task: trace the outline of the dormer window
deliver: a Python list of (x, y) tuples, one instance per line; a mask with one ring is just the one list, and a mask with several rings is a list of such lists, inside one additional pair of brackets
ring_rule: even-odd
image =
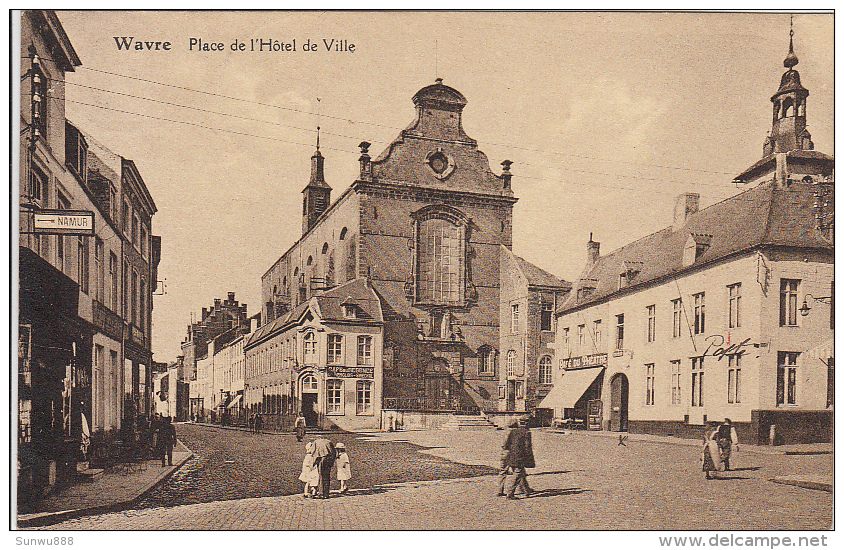
[(712, 235), (704, 234), (697, 234), (693, 233), (689, 235), (684, 246), (683, 255), (683, 266), (686, 267), (695, 263), (709, 248), (711, 244)]
[(577, 293), (577, 301), (579, 302), (588, 299), (592, 294), (597, 287), (597, 280), (593, 279), (581, 279), (578, 286)]
[(353, 305), (343, 305), (343, 313), (345, 318), (357, 318), (357, 307)]

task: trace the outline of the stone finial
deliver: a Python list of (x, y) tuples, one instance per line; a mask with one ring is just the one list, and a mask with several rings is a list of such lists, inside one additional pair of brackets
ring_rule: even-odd
[(371, 145), (369, 142), (363, 141), (359, 144), (361, 151), (361, 156), (359, 157), (360, 167), (360, 178), (364, 180), (370, 180), (372, 175), (371, 158), (368, 153), (369, 148)]
[(504, 182), (504, 189), (510, 189), (511, 185), (511, 181), (512, 175), (510, 171), (510, 166), (514, 163), (509, 160), (505, 160), (501, 162), (502, 170), (502, 178)]

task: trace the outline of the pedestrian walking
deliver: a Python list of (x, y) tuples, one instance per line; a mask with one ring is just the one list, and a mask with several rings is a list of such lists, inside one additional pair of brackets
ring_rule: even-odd
[(503, 448), (506, 453), (502, 466), (512, 472), (513, 478), (505, 492), (507, 499), (515, 500), (515, 492), (517, 484), (526, 496), (530, 496), (531, 490), (528, 484), (526, 468), (535, 468), (535, 459), (533, 454), (531, 432), (526, 428), (527, 420), (523, 418), (512, 425), (504, 444)]
[(335, 447), (337, 455), (336, 462), (336, 476), (340, 484), (340, 494), (345, 494), (348, 490), (347, 482), (351, 479), (351, 469), (350, 460), (343, 442), (338, 442)]
[(336, 459), (336, 449), (334, 444), (329, 438), (320, 437), (314, 441), (315, 449), (315, 465), (319, 472), (319, 490), (316, 498), (321, 498), (325, 499), (329, 498), (330, 486), (330, 476), (332, 468)]
[(724, 471), (730, 471), (730, 460), (734, 445), (737, 452), (738, 450), (738, 439), (736, 431), (729, 418), (725, 418), (725, 421), (717, 429), (717, 439), (721, 460), (724, 465)]
[(315, 456), (314, 454), (315, 446), (313, 442), (308, 442), (305, 447), (306, 452), (303, 460), (301, 473), (298, 479), (304, 483), (303, 494), (304, 498), (310, 498), (316, 495), (316, 491), (319, 483), (319, 472), (315, 465)]
[(158, 458), (160, 458), (162, 467), (173, 465), (172, 459), (173, 449), (176, 439), (176, 435), (175, 428), (172, 423), (171, 417), (166, 417), (159, 427), (157, 441), (157, 449)]
[(713, 479), (713, 472), (717, 472), (724, 471), (724, 464), (722, 461), (718, 440), (719, 428), (711, 426), (705, 431), (702, 452), (703, 469), (707, 480)]
[(303, 412), (300, 411), (294, 422), (294, 430), (296, 435), (297, 441), (301, 442), (305, 435), (306, 421), (304, 417)]

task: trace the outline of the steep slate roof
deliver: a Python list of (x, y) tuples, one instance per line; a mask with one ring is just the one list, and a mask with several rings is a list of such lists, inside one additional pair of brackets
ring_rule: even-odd
[(345, 302), (354, 303), (359, 309), (359, 315), (355, 320), (369, 322), (383, 322), (383, 318), (380, 300), (378, 296), (365, 279), (356, 279), (312, 297), (284, 315), (262, 326), (252, 333), (244, 343), (245, 349), (265, 338), (283, 330), (289, 325), (295, 322), (308, 310), (314, 308), (315, 314), (325, 321), (337, 320), (350, 321), (345, 317), (341, 306)]
[[(587, 266), (579, 280), (592, 279), (588, 285), (596, 287), (586, 298), (578, 302), (577, 292), (573, 292), (557, 311), (564, 312), (597, 302), (617, 292), (623, 293), (648, 282), (670, 274), (684, 272), (723, 258), (731, 254), (763, 245), (776, 245), (823, 249), (832, 252), (833, 246), (817, 228), (814, 213), (816, 185), (798, 184), (778, 189), (766, 184), (755, 187), (690, 215), (684, 227), (675, 232), (671, 226), (629, 244), (604, 256), (600, 256), (593, 266)], [(690, 234), (711, 235), (710, 246), (691, 266), (683, 266), (683, 250)], [(640, 270), (622, 290), (618, 288), (619, 275), (625, 270), (624, 262), (642, 262), (636, 265)], [(574, 286), (585, 286), (578, 281)]]
[(528, 284), (547, 287), (557, 287), (563, 289), (570, 289), (572, 285), (565, 281), (519, 257), (514, 255), (522, 272), (528, 280)]

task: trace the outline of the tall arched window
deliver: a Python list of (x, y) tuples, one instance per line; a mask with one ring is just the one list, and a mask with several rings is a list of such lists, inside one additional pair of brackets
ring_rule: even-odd
[(425, 208), (414, 214), (415, 244), (415, 302), (425, 304), (448, 305), (458, 305), (464, 303), (466, 280), (466, 231), (469, 221), (461, 212), (451, 207), (437, 205)]
[(552, 384), (552, 361), (550, 356), (546, 355), (540, 359), (539, 364), (539, 384)]
[(506, 363), (506, 371), (507, 377), (514, 377), (517, 375), (516, 368), (516, 350), (510, 350), (507, 352)]

